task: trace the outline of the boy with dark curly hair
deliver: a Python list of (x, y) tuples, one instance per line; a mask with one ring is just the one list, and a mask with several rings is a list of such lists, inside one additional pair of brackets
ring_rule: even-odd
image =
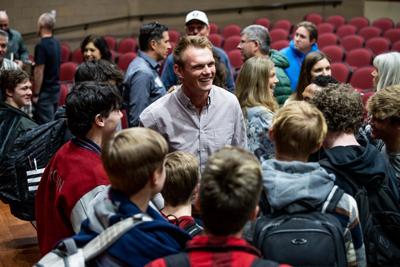
[[(384, 182), (389, 184), (397, 196), (397, 190), (394, 183), (395, 179), (395, 173), (376, 148), (376, 147), (361, 140), (357, 140), (355, 135), (361, 126), (363, 121), (363, 106), (360, 94), (353, 89), (349, 84), (330, 84), (326, 89), (318, 93), (311, 101), (323, 114), (328, 126), (328, 132), (323, 145), (325, 149), (325, 156), (329, 163), (339, 170), (349, 175), (365, 182), (370, 179), (379, 174), (384, 177), (389, 178)], [(354, 196), (354, 192), (339, 173), (335, 173), (336, 177), (336, 184), (350, 194)]]

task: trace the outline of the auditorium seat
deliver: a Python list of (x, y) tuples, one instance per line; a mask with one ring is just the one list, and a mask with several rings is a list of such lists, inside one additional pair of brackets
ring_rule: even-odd
[(235, 24), (229, 24), (223, 28), (222, 35), (223, 36), (225, 40), (229, 37), (232, 36), (240, 36), (241, 28), (241, 27)]
[(254, 24), (261, 25), (267, 28), (268, 29), (270, 28), (271, 24), (270, 20), (268, 18), (264, 17), (263, 18), (259, 18), (255, 20)]
[(331, 64), (331, 68), (332, 76), (342, 83), (348, 83), (351, 76), (351, 70), (349, 66), (345, 63), (341, 62), (335, 62)]
[(223, 44), (223, 38), (220, 34), (216, 33), (213, 33), (209, 35), (208, 38), (214, 46), (219, 47), (221, 48)]
[(365, 41), (363, 37), (358, 35), (350, 35), (345, 37), (340, 40), (341, 45), (345, 50), (347, 52), (357, 48), (362, 48), (364, 45)]
[(225, 51), (227, 53), (232, 50), (236, 49), (239, 43), (240, 43), (241, 37), (239, 36), (230, 36), (224, 40), (223, 48)]
[(281, 29), (277, 28), (279, 29), (274, 29), (270, 31), (271, 42), (274, 42), (282, 40), (288, 40), (289, 38), (289, 32), (283, 29)]
[(350, 67), (355, 68), (353, 69), (358, 68), (370, 65), (372, 64), (373, 54), (371, 50), (370, 49), (362, 48), (359, 48), (346, 52), (346, 58), (345, 62), (349, 64)]
[(321, 14), (313, 12), (314, 13), (311, 13), (307, 14), (304, 18), (305, 21), (308, 21), (313, 23), (318, 26), (319, 24), (323, 22), (323, 16), (322, 18)]
[(317, 27), (318, 33), (320, 35), (326, 33), (334, 33), (335, 28), (333, 24), (326, 22), (322, 22), (324, 23), (320, 23)]
[(396, 28), (394, 29), (389, 29), (384, 32), (383, 36), (391, 41), (391, 43), (394, 43), (400, 40), (400, 28)]
[(271, 48), (276, 50), (280, 50), (284, 48), (289, 46), (290, 42), (289, 40), (278, 40), (280, 41), (272, 42), (271, 44)]
[(336, 45), (339, 43), (339, 39), (337, 35), (333, 33), (324, 33), (326, 34), (321, 34), (318, 38), (318, 47), (321, 49), (326, 46), (331, 45)]
[(376, 37), (368, 40), (365, 44), (365, 48), (367, 48), (371, 49), (375, 56), (389, 51), (391, 46), (391, 43), (389, 39), (382, 37)]
[(122, 54), (130, 52), (136, 52), (137, 50), (138, 44), (137, 46), (137, 41), (135, 38), (129, 37), (121, 40), (119, 43), (117, 52), (120, 54)]
[(118, 61), (118, 66), (122, 71), (126, 72), (131, 61), (135, 58), (136, 58), (137, 54), (134, 52), (129, 52), (120, 55)]
[(83, 56), (80, 48), (79, 47), (75, 49), (72, 53), (71, 57), (71, 61), (75, 62), (75, 63), (79, 64), (83, 62)]
[(374, 26), (368, 26), (359, 30), (358, 35), (362, 36), (365, 40), (366, 41), (372, 38), (381, 36), (382, 32), (383, 31), (379, 28)]
[(338, 28), (337, 27), (336, 33), (340, 39), (346, 36), (356, 34), (357, 30), (357, 28), (355, 26), (347, 24), (343, 25)]
[(379, 28), (384, 32), (389, 29), (394, 28), (394, 23), (392, 19), (388, 18), (381, 18), (377, 19), (372, 22), (372, 26), (378, 27)]
[(291, 33), (293, 26), (292, 22), (290, 20), (286, 19), (281, 19), (274, 22), (273, 27), (273, 29), (281, 29), (285, 30), (289, 33)]
[(341, 15), (331, 15), (333, 16), (329, 16), (326, 20), (326, 22), (331, 23), (333, 26), (334, 24), (335, 29), (336, 29), (341, 26), (345, 24), (345, 18)]
[(75, 73), (77, 68), (78, 64), (74, 62), (65, 62), (60, 65), (60, 81), (63, 82), (73, 82)]
[(109, 36), (104, 36), (104, 38), (107, 44), (109, 49), (112, 50), (116, 50), (116, 47), (117, 41), (115, 37), (111, 36), (107, 35)]
[(371, 74), (375, 69), (373, 66), (366, 66), (358, 68), (354, 71), (352, 75), (350, 80), (350, 84), (355, 88), (362, 89), (363, 91), (366, 90), (373, 90), (373, 78)]
[(349, 20), (348, 24), (352, 25), (356, 27), (358, 31), (363, 28), (369, 26), (370, 24), (369, 20), (366, 17), (362, 16), (357, 16), (359, 17), (354, 17)]
[(330, 46), (326, 46), (320, 50), (327, 55), (331, 62), (331, 63), (338, 62), (343, 62), (345, 56), (345, 52), (343, 48), (341, 46), (333, 45), (328, 45)]

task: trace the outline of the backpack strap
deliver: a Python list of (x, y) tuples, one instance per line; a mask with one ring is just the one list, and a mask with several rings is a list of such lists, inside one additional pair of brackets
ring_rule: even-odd
[(167, 267), (177, 267), (175, 266), (184, 267), (189, 267), (191, 266), (189, 258), (187, 253), (183, 252), (181, 252), (181, 253), (170, 255), (164, 258), (166, 266)]
[(335, 210), (338, 204), (344, 193), (344, 190), (343, 190), (336, 185), (332, 187), (332, 189), (327, 198), (324, 204), (323, 204), (321, 212), (324, 213), (326, 212), (330, 213), (334, 213)]
[(251, 267), (278, 267), (279, 265), (279, 264), (273, 261), (267, 260), (260, 258), (256, 258), (258, 259), (255, 259), (251, 265)]
[(128, 231), (134, 227), (144, 222), (148, 222), (153, 220), (148, 214), (140, 213), (133, 216), (116, 223), (111, 226), (107, 228), (83, 247), (82, 250), (85, 261), (86, 262), (94, 258), (105, 251), (107, 249), (114, 243), (123, 235)]
[(198, 224), (195, 222), (192, 224), (188, 225), (184, 227), (184, 231), (188, 233), (191, 237), (193, 237), (199, 234), (203, 231), (203, 227), (202, 227)]

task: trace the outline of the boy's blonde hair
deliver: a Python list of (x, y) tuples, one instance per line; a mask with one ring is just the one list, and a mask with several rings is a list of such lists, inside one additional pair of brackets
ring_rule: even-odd
[(283, 154), (290, 155), (297, 155), (295, 156), (303, 155), (307, 156), (314, 152), (323, 141), (327, 132), (327, 126), (323, 114), (314, 106), (304, 101), (291, 101), (279, 110), (278, 110), (273, 119), (272, 128), (274, 136), (276, 151)]
[(198, 160), (193, 154), (181, 151), (177, 151), (167, 154), (165, 160), (166, 180), (162, 191), (161, 192), (166, 204), (175, 207), (190, 202), (197, 184), (198, 184), (200, 175), (199, 164)]
[(168, 152), (168, 146), (166, 141), (160, 134), (155, 131), (150, 129), (137, 127), (123, 130), (119, 132), (108, 142), (104, 146), (102, 150), (102, 158), (104, 167), (109, 177), (112, 187), (123, 192), (126, 196), (130, 197), (144, 188), (147, 183), (156, 170), (162, 170), (165, 157)]

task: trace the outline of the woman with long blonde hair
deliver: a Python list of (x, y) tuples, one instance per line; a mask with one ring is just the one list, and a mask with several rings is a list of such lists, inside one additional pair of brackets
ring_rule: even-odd
[(278, 81), (276, 76), (274, 64), (271, 60), (265, 57), (252, 57), (245, 62), (241, 69), (236, 82), (236, 93), (246, 121), (247, 129), (248, 144), (249, 150), (253, 152), (260, 160), (261, 158), (268, 159), (274, 157), (274, 148), (272, 143), (269, 138), (268, 132), (271, 125), (273, 116), (278, 107), (278, 105), (273, 95), (273, 91)]

